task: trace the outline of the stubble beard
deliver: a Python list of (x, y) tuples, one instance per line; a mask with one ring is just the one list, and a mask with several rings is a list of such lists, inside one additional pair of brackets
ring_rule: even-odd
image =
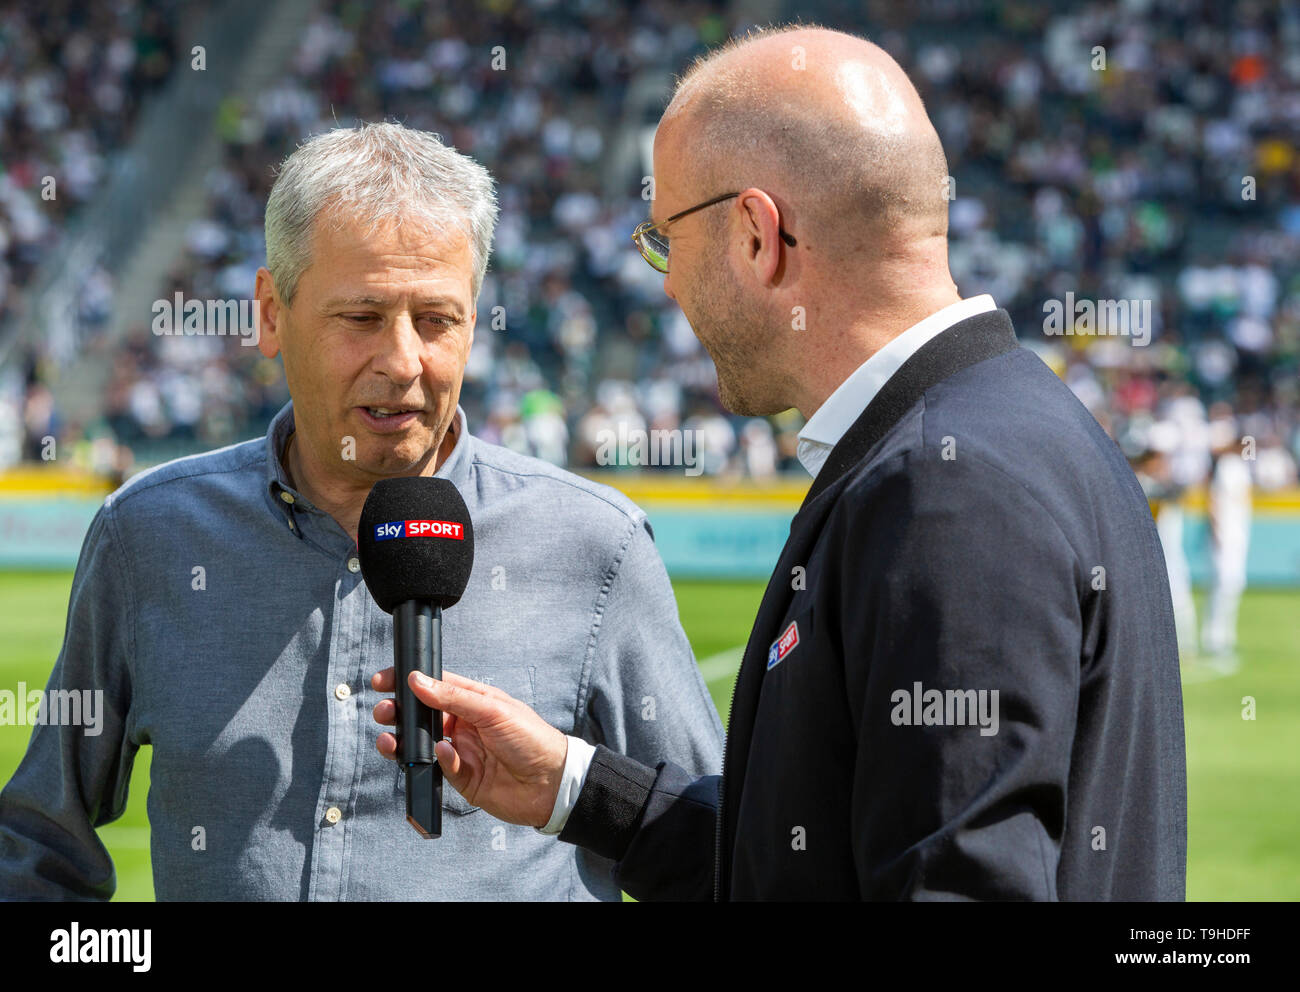
[(766, 379), (764, 358), (771, 355), (762, 345), (766, 337), (764, 315), (740, 291), (728, 272), (719, 271), (702, 278), (694, 284), (692, 296), (699, 308), (694, 318), (687, 317), (696, 335), (715, 365), (720, 401), (726, 410), (738, 416), (764, 416), (780, 412), (787, 408), (771, 398), (772, 390), (760, 388)]

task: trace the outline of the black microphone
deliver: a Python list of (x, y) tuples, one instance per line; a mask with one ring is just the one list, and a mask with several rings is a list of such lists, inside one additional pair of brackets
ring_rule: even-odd
[(394, 616), (394, 650), (398, 720), (398, 763), (405, 769), (407, 820), (426, 839), (441, 835), (442, 777), (433, 746), (442, 736), (442, 713), (423, 704), (408, 687), (408, 676), (413, 670), (441, 679), (441, 611), (460, 601), (473, 565), (473, 528), (465, 502), (453, 484), (443, 478), (407, 477), (379, 480), (367, 496), (358, 527), (358, 547), (362, 576), (378, 607)]

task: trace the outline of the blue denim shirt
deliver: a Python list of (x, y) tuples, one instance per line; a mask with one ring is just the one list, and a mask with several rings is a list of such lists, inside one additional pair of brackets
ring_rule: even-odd
[[(392, 619), (373, 602), (361, 578), (353, 538), (291, 487), (279, 460), (294, 421), (291, 403), (276, 416), (265, 438), (171, 462), (138, 475), (105, 500), (85, 538), (71, 593), (65, 638), (48, 689), (103, 689), (103, 732), (91, 737), (79, 726), (37, 725), (19, 769), (0, 795), (0, 898), (110, 898), (116, 888), (115, 868), (94, 829), (121, 816), (136, 750), (153, 747), (148, 807), (155, 889), (158, 899), (227, 900), (618, 899), (610, 862), (530, 828), (503, 824), (444, 786), (443, 836), (425, 841), (405, 821), (402, 775), (376, 751), (371, 674), (392, 664)], [(436, 475), (453, 481), (466, 500), (475, 527), (475, 561), (463, 599), (443, 615), (444, 666), (495, 685), (531, 705), (558, 729), (655, 765), (666, 758), (699, 775), (720, 772), (722, 729), (678, 619), (675, 600), (644, 512), (616, 491), (470, 436), (461, 410), (456, 447)]]

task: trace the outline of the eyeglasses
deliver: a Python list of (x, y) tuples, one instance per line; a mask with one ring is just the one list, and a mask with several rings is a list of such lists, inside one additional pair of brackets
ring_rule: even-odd
[[(738, 191), (719, 196), (682, 211), (656, 224), (648, 220), (638, 226), (633, 232), (631, 237), (644, 259), (657, 271), (664, 274), (668, 273), (669, 238), (658, 230), (692, 213), (739, 195)], [(793, 247), (797, 245), (796, 239), (783, 229), (779, 227), (779, 235), (788, 246)]]

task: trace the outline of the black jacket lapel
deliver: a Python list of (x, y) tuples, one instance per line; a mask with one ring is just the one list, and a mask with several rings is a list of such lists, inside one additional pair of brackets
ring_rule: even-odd
[(720, 882), (721, 898), (727, 898), (738, 803), (743, 787), (759, 698), (770, 644), (777, 636), (777, 629), (795, 595), (792, 570), (795, 565), (805, 564), (821, 529), (821, 524), (835, 501), (826, 499), (818, 508), (799, 514), (766, 589), (747, 643), (738, 675), (728, 724), (723, 783)]
[(1018, 344), (1010, 318), (1004, 308), (975, 315), (959, 322), (937, 335), (914, 353), (884, 385), (859, 417), (835, 446), (814, 481), (801, 506), (801, 511), (854, 466), (889, 431), (929, 388), (967, 367), (1015, 349)]
[(833, 448), (791, 524), (791, 532), (766, 589), (741, 663), (729, 720), (723, 782), (720, 881), (722, 899), (728, 895), (737, 817), (769, 646), (775, 638), (793, 596), (791, 568), (806, 561), (836, 500), (831, 497), (814, 506), (816, 499), (844, 477), (922, 396), (927, 389), (965, 368), (1019, 347), (1008, 313), (1001, 309), (967, 318), (934, 337), (902, 365)]

